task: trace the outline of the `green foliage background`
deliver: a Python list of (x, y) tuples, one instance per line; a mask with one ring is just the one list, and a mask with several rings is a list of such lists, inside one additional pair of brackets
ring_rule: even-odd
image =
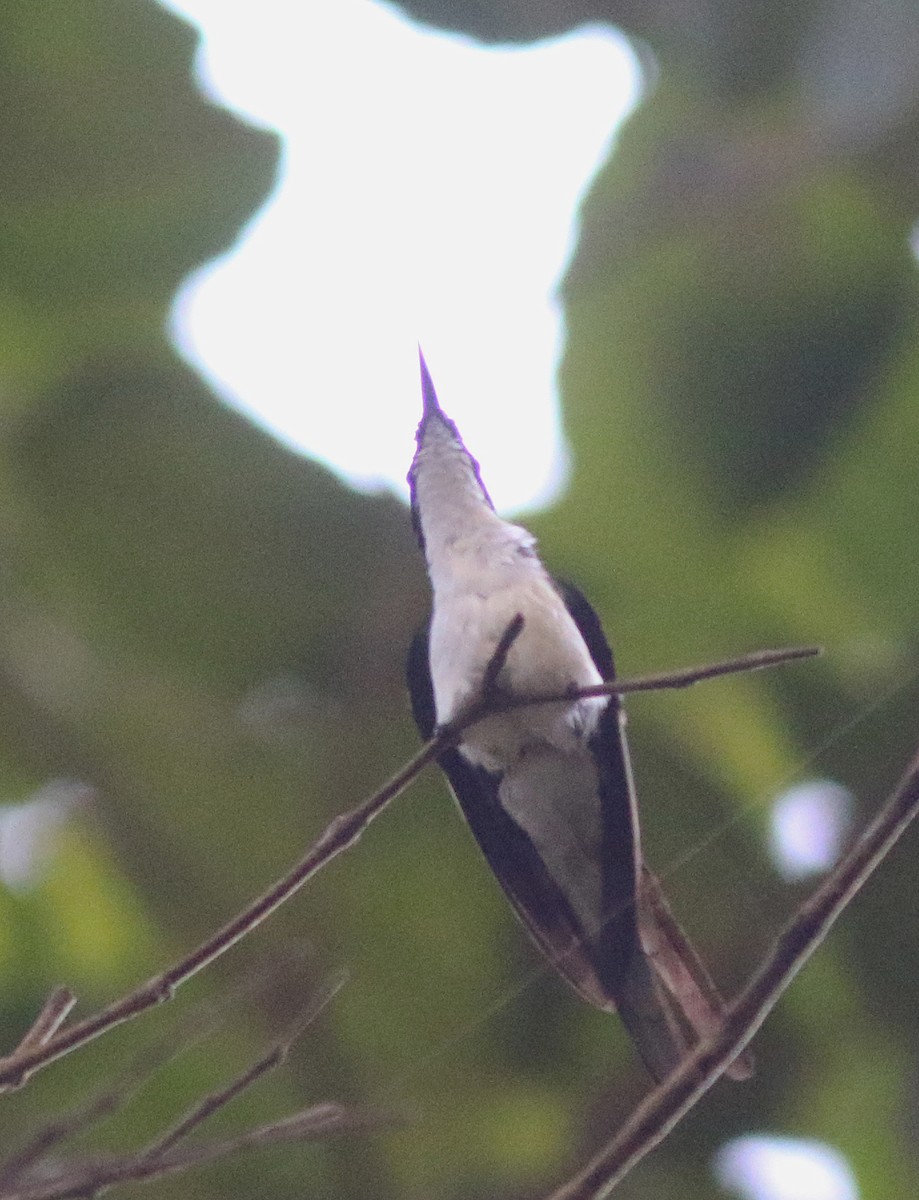
[[(70, 982), (87, 1011), (179, 955), (285, 868), (332, 815), (368, 794), (416, 745), (402, 694), (402, 652), (427, 600), (405, 510), (393, 499), (354, 495), (317, 464), (292, 456), (230, 412), (177, 360), (162, 332), (171, 297), (189, 270), (227, 248), (272, 187), (278, 141), (203, 101), (190, 80), (195, 33), (149, 0), (1, 0), (0, 30), (0, 801), (14, 804), (53, 778), (80, 778), (96, 792), (56, 838), (54, 860), (39, 887), (0, 893), (0, 1035), (11, 1047), (53, 983)], [(853, 789), (863, 822), (894, 781), (917, 735), (919, 296), (909, 240), (919, 211), (919, 26), (910, 0), (671, 5), (651, 1), (526, 5), (407, 0), (413, 16), (487, 40), (530, 40), (592, 20), (618, 21), (643, 52), (653, 84), (591, 188), (563, 293), (569, 335), (560, 378), (574, 477), (561, 504), (531, 521), (550, 564), (585, 587), (612, 632), (625, 673), (686, 664), (765, 644), (822, 641), (822, 663), (632, 702), (632, 738), (650, 857), (726, 988), (738, 987), (802, 893), (778, 880), (763, 851), (767, 800), (796, 776), (828, 775)], [(225, 1131), (323, 1099), (400, 1109), (411, 1119), (397, 1132), (254, 1156), (150, 1188), (158, 1197), (533, 1198), (581, 1160), (647, 1086), (615, 1022), (585, 1009), (538, 965), (433, 773), (269, 925), (161, 1011), (45, 1072), (0, 1111), (0, 1147), (11, 1150), (44, 1120), (105, 1087), (158, 1039), (184, 1046), (184, 1021), (227, 994), (215, 1029), (190, 1041), (89, 1144), (113, 1149), (138, 1144), (258, 1053), (322, 979), (344, 966), (350, 980), (285, 1069), (218, 1122)], [(710, 1156), (731, 1135), (764, 1130), (827, 1139), (850, 1156), (865, 1200), (897, 1200), (918, 1194), (919, 899), (911, 834), (795, 986), (758, 1039), (759, 1075), (743, 1088), (724, 1083), (625, 1184), (623, 1197), (716, 1197)]]

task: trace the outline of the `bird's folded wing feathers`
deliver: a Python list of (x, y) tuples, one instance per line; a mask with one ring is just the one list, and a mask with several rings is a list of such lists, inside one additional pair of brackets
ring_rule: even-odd
[[(643, 947), (685, 1021), (701, 1041), (718, 1035), (724, 1024), (725, 1005), (704, 963), (674, 917), (657, 878), (644, 866), (642, 876), (642, 902), (640, 908), (639, 925)], [(728, 1077), (738, 1081), (749, 1078), (754, 1073), (754, 1059), (749, 1050), (740, 1054), (726, 1071)]]
[[(556, 883), (529, 834), (508, 814), (499, 797), (501, 777), (467, 761), (457, 749), (447, 750), (437, 759), (475, 838), (523, 924), (552, 965), (585, 1000), (610, 1012), (618, 1009), (647, 1067), (660, 1080), (676, 1066), (684, 1052), (683, 1042), (642, 950), (638, 936), (635, 900), (634, 818), (616, 711), (611, 708), (602, 720), (595, 737), (611, 740), (599, 781), (602, 820), (604, 917), (595, 930), (585, 931), (563, 889)], [(409, 658), (413, 710), (421, 735), (431, 737), (435, 723), (426, 634), (422, 632), (414, 641)]]

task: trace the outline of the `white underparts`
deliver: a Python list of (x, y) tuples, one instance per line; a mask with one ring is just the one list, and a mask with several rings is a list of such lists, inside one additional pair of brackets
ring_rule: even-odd
[[(424, 541), (434, 600), (430, 639), (430, 666), (438, 724), (444, 724), (481, 697), (484, 680), (503, 636), (518, 613), (523, 619), (522, 630), (508, 651), (495, 685), (500, 695), (517, 698), (556, 694), (601, 682), (601, 676), (562, 597), (537, 556), (533, 535), (497, 516), (482, 489), (475, 467), (451, 426), (430, 417), (413, 468), (414, 497)], [(595, 933), (601, 920), (602, 836), (598, 773), (589, 741), (610, 698), (600, 697), (511, 709), (489, 717), (466, 731), (459, 749), (467, 760), (500, 776), (498, 797), (507, 814), (527, 833), (549, 873), (567, 899), (585, 931)]]
[(504, 774), (499, 789), (499, 798), (504, 809), (529, 836), (549, 873), (568, 901), (589, 937), (598, 931), (602, 917), (602, 832), (596, 767), (592, 756), (584, 746), (568, 754), (546, 749), (538, 749), (525, 754)]

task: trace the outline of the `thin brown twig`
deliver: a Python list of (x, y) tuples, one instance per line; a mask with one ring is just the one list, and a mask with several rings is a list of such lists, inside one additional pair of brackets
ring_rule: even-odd
[(80, 1110), (48, 1122), (20, 1149), (0, 1167), (0, 1199), (6, 1195), (5, 1188), (23, 1179), (29, 1171), (52, 1151), (66, 1141), (75, 1137), (109, 1117), (121, 1107), (122, 1095), (113, 1091), (109, 1091), (98, 1096), (82, 1106)]
[(172, 1040), (153, 1050), (146, 1048), (121, 1075), (119, 1082), (110, 1085), (76, 1109), (51, 1119), (35, 1132), (28, 1142), (0, 1165), (0, 1197), (5, 1186), (22, 1178), (28, 1170), (62, 1144), (75, 1138), (120, 1112), (132, 1098), (136, 1092), (160, 1067), (189, 1043), (173, 1034)]
[(837, 918), (856, 895), (919, 812), (919, 754), (918, 750), (894, 792), (826, 879), (800, 907), (779, 936), (772, 951), (741, 994), (726, 1010), (724, 1025), (718, 1036), (698, 1046), (668, 1078), (648, 1096), (608, 1144), (574, 1177), (551, 1193), (546, 1200), (602, 1200), (651, 1149), (653, 1149), (702, 1097), (749, 1042), (800, 969), (823, 940)]
[(278, 1068), (286, 1061), (295, 1043), (303, 1033), (316, 1019), (344, 984), (346, 976), (342, 974), (315, 997), (292, 1029), (252, 1065), (227, 1084), (203, 1097), (176, 1125), (142, 1150), (143, 1157), (153, 1158), (164, 1155), (214, 1115), (225, 1107), (265, 1075)]
[(65, 987), (57, 987), (48, 996), (39, 1013), (14, 1050), (13, 1055), (19, 1054), (34, 1048), (43, 1046), (53, 1037), (72, 1010), (77, 999), (74, 993)]
[(517, 613), (508, 624), (499, 640), (486, 668), (481, 685), (481, 695), (487, 701), (491, 699), (495, 690), (498, 677), (506, 664), (507, 657), (513, 645), (522, 632), (524, 625), (524, 618), (521, 613)]
[(56, 1179), (47, 1180), (3, 1194), (2, 1200), (69, 1200), (98, 1195), (117, 1183), (141, 1181), (183, 1171), (229, 1157), (246, 1150), (289, 1142), (314, 1141), (368, 1130), (395, 1123), (397, 1117), (387, 1114), (352, 1111), (333, 1103), (324, 1103), (230, 1138), (194, 1146), (185, 1146), (155, 1157), (146, 1157), (143, 1153), (106, 1158), (69, 1165)]
[[(255, 975), (247, 975), (245, 979), (231, 988), (218, 1004), (201, 1005), (181, 1020), (178, 1027), (152, 1047), (145, 1046), (120, 1074), (120, 1079), (77, 1109), (57, 1117), (38, 1129), (28, 1142), (0, 1165), (0, 1198), (11, 1183), (22, 1180), (28, 1171), (63, 1143), (72, 1140), (122, 1110), (138, 1090), (165, 1064), (203, 1037), (209, 1036), (223, 1020), (232, 1003), (253, 990), (256, 985)], [(326, 980), (314, 993), (303, 1013), (285, 1039), (290, 1045), (318, 1015), (346, 981), (347, 975), (342, 971)], [(263, 976), (258, 985), (265, 985)]]
[(646, 691), (683, 689), (703, 681), (738, 673), (748, 673), (820, 655), (823, 649), (818, 646), (801, 646), (757, 651), (728, 660), (667, 672), (651, 674), (630, 679), (618, 679), (598, 684), (533, 698), (505, 698), (490, 707), (500, 710), (561, 701), (610, 695), (622, 695)]
[(670, 673), (652, 674), (625, 683), (617, 689), (619, 694), (651, 690), (681, 689), (703, 681), (738, 673), (748, 673), (808, 658), (817, 657), (823, 653), (822, 646), (810, 645), (756, 651), (733, 659)]
[[(684, 1017), (688, 1017), (696, 1040), (705, 1041), (720, 1032), (727, 1007), (706, 965), (674, 915), (657, 876), (644, 864), (642, 870), (642, 894), (644, 902), (653, 917), (650, 927), (652, 945), (647, 944), (644, 922), (640, 919), (643, 943), (665, 985), (679, 1000)], [(748, 1079), (754, 1072), (755, 1066), (752, 1053), (746, 1049), (730, 1065), (726, 1074), (736, 1081)]]
[[(260, 925), (333, 858), (356, 843), (370, 823), (447, 747), (456, 743), (465, 730), (492, 713), (518, 707), (565, 701), (577, 698), (684, 687), (722, 675), (760, 669), (820, 653), (815, 647), (761, 651), (724, 662), (627, 680), (619, 680), (559, 694), (498, 700), (488, 697), (470, 706), (456, 721), (437, 730), (434, 736), (385, 784), (363, 804), (334, 818), (307, 853), (288, 873), (185, 957), (98, 1013), (59, 1031), (42, 1046), (19, 1050), (0, 1062), (0, 1092), (23, 1084), (30, 1075), (122, 1023), (171, 998), (179, 987)], [(523, 625), (517, 616), (509, 624), (484, 674), (490, 679), (492, 664), (505, 657)]]
[(368, 800), (358, 807), (335, 818), (292, 870), (192, 952), (165, 971), (153, 977), (111, 1005), (83, 1021), (62, 1030), (43, 1047), (12, 1055), (0, 1063), (0, 1090), (20, 1085), (32, 1074), (118, 1025), (171, 998), (176, 989), (259, 925), (335, 856), (355, 843), (368, 825), (420, 772), (449, 743), (450, 731), (437, 734), (395, 775)]
[(224, 1086), (206, 1095), (172, 1128), (143, 1150), (142, 1156), (152, 1158), (160, 1157), (186, 1138), (213, 1115), (224, 1108), (261, 1078), (280, 1066), (287, 1058), (290, 1046), (277, 1043), (264, 1055), (241, 1074)]

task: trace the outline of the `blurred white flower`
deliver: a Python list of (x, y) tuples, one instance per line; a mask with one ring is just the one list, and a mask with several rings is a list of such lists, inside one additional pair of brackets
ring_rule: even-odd
[(770, 1135), (749, 1135), (731, 1140), (721, 1148), (715, 1158), (714, 1169), (720, 1185), (745, 1200), (859, 1200), (859, 1192), (851, 1167), (840, 1151), (822, 1142)]
[(827, 870), (836, 860), (851, 828), (854, 804), (852, 794), (841, 785), (829, 780), (815, 780), (796, 785), (777, 798), (772, 809), (770, 835), (770, 851), (774, 862), (781, 874), (788, 880), (798, 880)]

